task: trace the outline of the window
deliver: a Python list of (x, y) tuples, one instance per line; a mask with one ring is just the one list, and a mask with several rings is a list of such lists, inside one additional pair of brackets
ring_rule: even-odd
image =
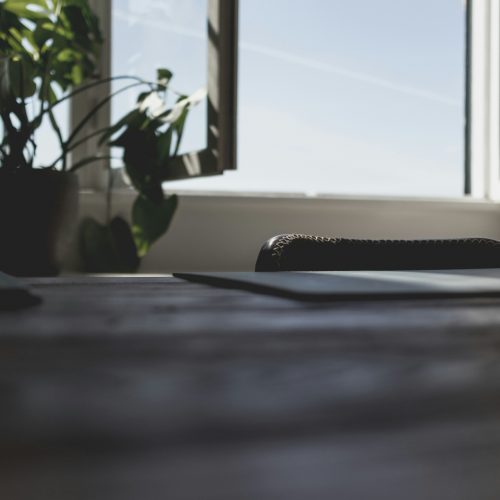
[[(488, 0), (467, 4), (466, 0), (426, 0), (332, 1), (240, 0), (239, 73), (239, 170), (219, 177), (167, 184), (171, 190), (373, 196), (458, 197), (470, 193), (479, 198), (490, 198), (497, 175), (495, 171), (495, 122), (499, 121), (494, 110), (498, 60), (498, 0)], [(236, 27), (237, 2), (233, 0), (109, 0), (105, 2), (90, 0), (102, 16), (106, 33), (113, 33), (106, 70), (151, 73), (158, 64), (170, 65), (176, 73), (176, 85), (190, 91), (206, 78), (208, 39), (204, 21), (206, 12), (217, 5), (225, 14), (220, 27)], [(184, 143), (185, 153), (208, 145), (203, 123), (210, 111), (202, 105), (192, 114)], [(234, 137), (235, 93), (220, 89), (223, 100), (227, 139), (225, 169), (235, 166)], [(226, 82), (234, 80), (237, 35), (234, 30), (226, 35), (225, 53), (219, 53), (219, 71)], [(480, 145), (486, 126), (490, 155), (485, 166), (485, 149)], [(115, 103), (115, 109), (130, 102), (131, 96)], [(470, 75), (466, 71), (466, 58), (470, 63)], [(468, 18), (470, 33), (466, 44)], [(465, 117), (469, 114), (467, 135)], [(81, 101), (73, 109), (83, 108)]]
[[(52, 164), (57, 157), (60, 150), (60, 146), (55, 132), (47, 118), (45, 118), (42, 123), (41, 127), (36, 132), (36, 137), (37, 149), (34, 167), (45, 167)], [(70, 107), (68, 101), (65, 101), (53, 109), (57, 122), (60, 126), (63, 137), (67, 137), (69, 130), (69, 117)], [(39, 102), (34, 98), (32, 105), (33, 113), (33, 118), (39, 111)]]
[(458, 197), (464, 194), (465, 69), (466, 9), (463, 0), (311, 0), (307, 2), (292, 0), (240, 0), (239, 149), (238, 171), (229, 173), (222, 178), (204, 179), (168, 186), (175, 189), (320, 194), (411, 196), (426, 197)]
[[(235, 134), (236, 128), (237, 6), (237, 0), (192, 0), (188, 2), (147, 0), (109, 0), (105, 2), (97, 0), (88, 0), (100, 17), (106, 41), (101, 62), (101, 75), (131, 75), (153, 80), (157, 68), (171, 68), (176, 76), (174, 85), (181, 93), (191, 93), (194, 85), (206, 87), (207, 96), (205, 104), (188, 116), (189, 126), (181, 153), (170, 169), (172, 179), (178, 179), (217, 174), (236, 166)], [(112, 101), (113, 110), (104, 109), (81, 135), (88, 135), (109, 123), (111, 119), (122, 116), (136, 103), (137, 89), (132, 93), (124, 94)], [(73, 121), (77, 122), (82, 112), (117, 89), (114, 83), (107, 85), (101, 85), (73, 100)], [(102, 188), (105, 182), (104, 170), (101, 165), (82, 173), (83, 185), (92, 188)], [(75, 157), (97, 150), (97, 142), (90, 140), (76, 151)]]

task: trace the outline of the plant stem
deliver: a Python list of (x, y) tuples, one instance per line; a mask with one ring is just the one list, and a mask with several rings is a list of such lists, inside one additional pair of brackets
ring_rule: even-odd
[(121, 160), (121, 158), (110, 156), (90, 156), (92, 157), (87, 157), (79, 161), (73, 165), (71, 167), (68, 171), (73, 172), (84, 166), (98, 161), (105, 160), (111, 160), (115, 159), (117, 160)]
[(105, 127), (90, 134), (69, 145), (65, 142), (64, 145), (63, 152), (51, 163), (50, 168), (53, 168), (59, 161), (63, 159), (63, 156), (67, 154), (77, 147), (83, 144), (88, 140), (103, 133), (108, 130), (108, 127)]
[[(62, 171), (67, 171), (67, 152), (65, 149), (65, 144), (60, 127), (58, 125), (52, 110), (49, 110), (48, 113), (49, 119), (53, 129), (55, 132), (59, 141), (61, 149), (63, 153), (59, 159), (62, 159)], [(54, 166), (56, 165), (51, 165)]]
[(153, 90), (156, 85), (156, 82), (151, 82), (137, 77), (125, 75), (109, 77), (97, 80), (91, 83), (80, 86), (76, 89), (53, 103), (47, 108), (40, 111), (40, 114), (32, 120), (32, 123), (37, 129), (43, 118), (43, 115), (67, 100), (72, 98), (81, 93), (98, 86), (112, 81), (127, 80), (133, 80), (139, 83), (139, 82), (145, 85), (149, 85)]
[(31, 136), (29, 142), (31, 145), (33, 149), (32, 153), (31, 154), (31, 164), (33, 164), (36, 154), (37, 149), (37, 145), (35, 140), (34, 140), (33, 136)]
[(114, 173), (112, 168), (108, 165), (108, 179), (106, 195), (106, 225), (110, 226), (109, 225), (111, 220), (112, 202), (112, 190), (114, 182)]
[[(30, 127), (22, 126), (26, 123), (25, 110), (21, 105), (15, 101), (11, 101), (11, 106), (6, 106), (7, 109), (2, 110), (0, 115), (7, 130), (9, 149), (9, 153), (3, 166), (8, 169), (14, 170), (18, 168), (30, 168), (32, 161), (28, 162), (24, 155), (25, 148), (32, 135)], [(10, 114), (14, 114), (21, 124), (21, 128), (19, 130), (13, 125)]]
[(85, 125), (95, 114), (98, 111), (108, 103), (112, 98), (121, 93), (132, 88), (145, 84), (142, 82), (136, 82), (116, 91), (108, 96), (102, 100), (95, 106), (91, 109), (75, 128), (66, 141), (66, 145), (69, 145), (72, 141), (82, 129)]

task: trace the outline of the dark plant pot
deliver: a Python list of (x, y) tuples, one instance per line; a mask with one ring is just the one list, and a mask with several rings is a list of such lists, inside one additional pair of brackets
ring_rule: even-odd
[(59, 274), (66, 249), (71, 240), (76, 223), (78, 208), (78, 181), (75, 174), (44, 170), (32, 170), (11, 172), (0, 169), (0, 271), (17, 276), (51, 276)]

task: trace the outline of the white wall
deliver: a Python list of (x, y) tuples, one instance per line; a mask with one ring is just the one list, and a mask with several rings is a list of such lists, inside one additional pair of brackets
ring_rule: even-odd
[[(259, 249), (265, 240), (277, 234), (291, 232), (336, 236), (368, 238), (434, 238), (478, 236), (500, 239), (500, 205), (490, 202), (467, 200), (420, 200), (416, 201), (389, 199), (318, 198), (245, 196), (213, 196), (188, 194), (181, 196), (178, 210), (168, 234), (157, 242), (143, 262), (140, 272), (155, 273), (177, 271), (228, 270), (253, 271)], [(104, 195), (96, 193), (81, 193), (81, 215), (103, 216)], [(134, 194), (129, 191), (121, 191), (114, 195), (114, 212), (128, 217)]]

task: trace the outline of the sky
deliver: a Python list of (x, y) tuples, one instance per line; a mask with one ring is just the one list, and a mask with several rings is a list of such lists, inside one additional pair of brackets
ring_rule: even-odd
[[(459, 197), (463, 190), (464, 67), (465, 13), (462, 0), (280, 0), (240, 0), (239, 100), (238, 105), (238, 169), (213, 178), (175, 182), (165, 185), (167, 189), (253, 192), (272, 193)], [(206, 0), (114, 0), (113, 31), (114, 74), (131, 73), (153, 78), (156, 67), (169, 67), (176, 75), (172, 85), (178, 90), (189, 94), (206, 85)], [(191, 114), (183, 147), (184, 151), (205, 148), (206, 105), (201, 105)], [(116, 101), (113, 112), (117, 118), (134, 104), (135, 93)]]

